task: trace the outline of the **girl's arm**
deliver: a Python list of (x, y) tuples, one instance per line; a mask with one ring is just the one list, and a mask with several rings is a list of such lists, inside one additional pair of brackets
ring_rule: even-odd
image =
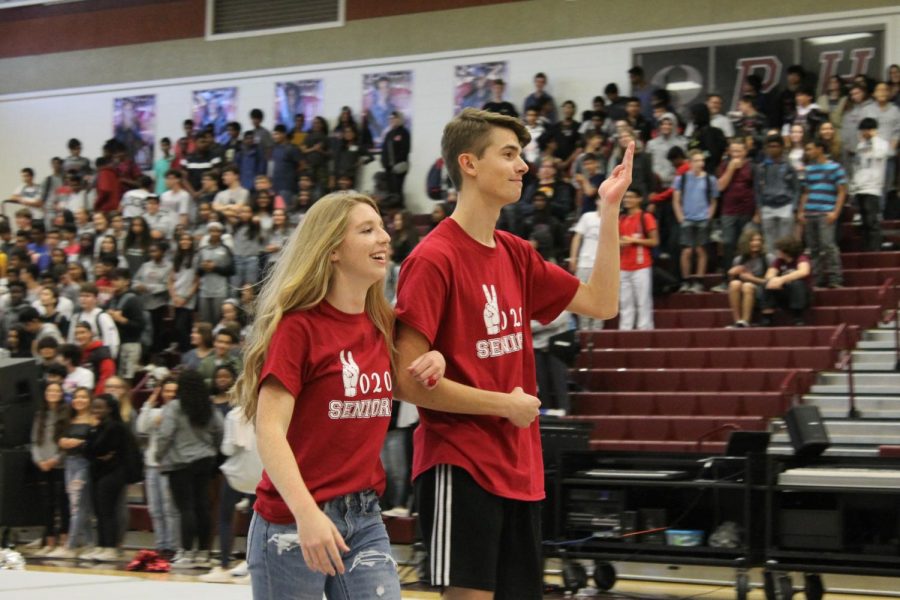
[(259, 455), (268, 475), (295, 518), (303, 557), (308, 567), (312, 570), (332, 576), (345, 571), (340, 552), (350, 550), (331, 520), (320, 509), (305, 484), (293, 453), (287, 441), (287, 433), (293, 413), (295, 399), (276, 377), (267, 377), (260, 388), (256, 422)]

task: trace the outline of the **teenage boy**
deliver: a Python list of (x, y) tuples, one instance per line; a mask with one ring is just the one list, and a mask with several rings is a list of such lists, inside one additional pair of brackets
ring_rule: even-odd
[(621, 257), (620, 278), (621, 284), (619, 329), (624, 330), (638, 329), (643, 330), (653, 329), (653, 303), (652, 260), (651, 249), (659, 244), (656, 222), (653, 215), (642, 210), (642, 197), (639, 190), (629, 189), (625, 194), (623, 202), (626, 213), (619, 221)]
[(249, 203), (249, 191), (241, 185), (239, 168), (234, 165), (229, 165), (222, 171), (222, 180), (227, 188), (217, 193), (213, 201), (212, 206), (213, 210), (218, 211), (224, 211), (226, 207), (234, 205), (243, 205)]
[(252, 190), (254, 185), (254, 181), (257, 176), (266, 174), (267, 166), (267, 161), (261, 148), (256, 144), (253, 131), (246, 131), (243, 136), (243, 142), (241, 147), (235, 157), (235, 163), (239, 167), (241, 184), (245, 189)]
[(543, 72), (539, 72), (534, 77), (534, 83), (535, 91), (528, 95), (525, 99), (522, 112), (527, 113), (529, 109), (535, 109), (538, 113), (539, 117), (546, 119), (551, 124), (557, 122), (557, 113), (555, 101), (553, 97), (545, 91), (547, 81), (547, 77)]
[(179, 222), (184, 225), (188, 224), (191, 205), (191, 194), (184, 186), (185, 181), (182, 172), (173, 169), (167, 172), (165, 177), (167, 190), (159, 199), (159, 207), (160, 211), (170, 222), (173, 228)]
[(139, 187), (125, 193), (120, 204), (121, 214), (124, 219), (130, 219), (144, 214), (146, 209), (147, 198), (153, 194), (154, 182), (149, 176), (141, 175), (138, 180)]
[(492, 82), (492, 98), (483, 106), (483, 110), (518, 118), (519, 114), (512, 103), (504, 99), (505, 83), (502, 79), (497, 79)]
[(113, 297), (110, 301), (107, 312), (116, 324), (121, 342), (118, 355), (118, 374), (125, 379), (131, 380), (141, 359), (142, 351), (141, 338), (145, 325), (145, 321), (142, 304), (137, 294), (130, 290), (131, 282), (131, 274), (127, 268), (117, 268), (112, 271), (110, 279), (113, 289)]
[(264, 119), (264, 112), (260, 109), (254, 107), (249, 114), (252, 126), (251, 130), (254, 136), (254, 143), (259, 146), (265, 159), (268, 160), (271, 156), (272, 148), (274, 144), (272, 134), (261, 124)]
[(26, 167), (21, 170), (21, 177), (22, 183), (14, 191), (10, 199), (17, 202), (26, 207), (30, 210), (34, 220), (42, 220), (44, 215), (44, 206), (40, 188), (34, 182), (34, 173), (33, 169)]
[(861, 226), (864, 250), (869, 251), (879, 251), (881, 247), (880, 205), (885, 189), (886, 164), (890, 154), (890, 143), (877, 135), (878, 123), (874, 118), (864, 118), (859, 125), (859, 142), (856, 149), (852, 182), (851, 186), (855, 201), (861, 215)]
[[(694, 150), (689, 153), (690, 171), (676, 178), (673, 184), (673, 208), (676, 219), (680, 225), (680, 242), (682, 247), (680, 263), (683, 280), (680, 292), (703, 292), (702, 278), (706, 274), (707, 262), (707, 253), (705, 247), (709, 240), (709, 223), (715, 213), (719, 191), (716, 178), (706, 172), (704, 155), (702, 151)], [(692, 270), (692, 262), (696, 259), (696, 270)]]
[(836, 225), (846, 198), (847, 188), (847, 178), (842, 166), (827, 157), (828, 143), (819, 138), (806, 145), (805, 151), (808, 162), (803, 190), (798, 207), (797, 216), (798, 222), (805, 225), (805, 242), (810, 251), (817, 285), (824, 286), (827, 273), (827, 285), (831, 288), (841, 288), (843, 281), (839, 251), (835, 239)]
[(721, 217), (723, 252), (723, 268), (724, 278), (722, 283), (715, 287), (712, 291), (727, 292), (729, 279), (728, 271), (731, 267), (739, 238), (746, 226), (754, 220), (756, 213), (753, 185), (754, 181), (753, 169), (748, 157), (747, 147), (742, 138), (734, 138), (730, 144), (728, 160), (720, 165), (718, 171), (718, 188), (721, 194)]
[(766, 137), (765, 148), (765, 158), (756, 168), (754, 187), (755, 202), (758, 214), (757, 221), (761, 222), (767, 252), (774, 252), (775, 242), (791, 235), (794, 227), (794, 215), (799, 193), (799, 183), (796, 173), (788, 161), (784, 159), (784, 141), (780, 135), (774, 134)]
[[(71, 321), (72, 325), (84, 322), (88, 323), (94, 336), (98, 339), (108, 348), (113, 359), (117, 357), (120, 344), (120, 339), (118, 329), (111, 316), (99, 307), (97, 286), (90, 282), (81, 283), (79, 297), (80, 311), (74, 314)], [(67, 339), (69, 343), (75, 343), (74, 326), (69, 328)]]
[[(617, 226), (620, 201), (629, 184), (633, 147), (629, 148), (625, 160), (602, 185), (600, 248), (589, 283), (583, 283), (553, 264), (544, 261), (527, 241), (494, 228), (502, 207), (518, 201), (528, 166), (520, 155), (530, 136), (519, 120), (466, 108), (444, 128), (441, 152), (459, 197), (454, 215), (443, 220), (404, 262), (398, 285), (396, 342), (399, 362), (398, 381), (404, 397), (420, 407), (421, 426), (416, 430), (413, 474), (417, 486), (422, 529), (431, 548), (431, 582), (444, 588), (444, 598), (537, 600), (542, 597), (540, 502), (544, 497), (542, 460), (530, 323), (533, 318), (547, 324), (565, 309), (603, 319), (611, 318), (618, 310), (619, 259)], [(415, 357), (431, 348), (441, 351), (447, 361), (447, 375), (429, 392), (414, 391)]]
[(173, 166), (175, 158), (172, 152), (172, 146), (170, 138), (164, 136), (160, 141), (161, 156), (153, 163), (153, 167), (155, 182), (155, 194), (160, 195), (166, 191), (165, 182), (165, 175)]

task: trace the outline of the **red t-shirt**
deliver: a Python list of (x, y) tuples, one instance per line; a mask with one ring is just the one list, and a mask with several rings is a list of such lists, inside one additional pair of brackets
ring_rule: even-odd
[[(270, 343), (259, 380), (261, 384), (270, 375), (276, 377), (295, 398), (294, 409), (288, 429), (287, 438), (307, 487), (318, 504), (345, 494), (371, 489), (381, 494), (385, 486), (385, 473), (380, 460), (380, 451), (389, 425), (393, 401), (390, 356), (383, 337), (365, 313), (357, 314), (342, 313), (324, 301), (312, 309), (288, 313), (282, 319)], [(265, 471), (257, 488), (257, 500), (254, 507), (266, 520), (275, 523), (292, 523), (294, 518)]]
[[(650, 239), (650, 232), (657, 230), (656, 220), (651, 213), (642, 212), (632, 215), (628, 214), (619, 219), (619, 235)], [(645, 246), (632, 244), (625, 246), (620, 246), (620, 269), (624, 271), (634, 271), (647, 268), (652, 266), (651, 248)], [(643, 217), (643, 227), (638, 220)]]
[[(723, 215), (753, 215), (756, 209), (754, 194), (753, 169), (749, 161), (745, 160), (744, 165), (734, 172), (730, 183), (721, 194), (721, 207)], [(721, 178), (727, 169), (728, 161), (723, 161), (718, 168), (717, 176)]]
[[(537, 390), (530, 321), (534, 319), (546, 323), (554, 319), (572, 300), (580, 282), (557, 266), (543, 260), (527, 241), (502, 231), (494, 232), (495, 248), (489, 248), (475, 241), (452, 219), (445, 219), (417, 246), (403, 264), (398, 283), (396, 313), (399, 320), (423, 334), (446, 361), (446, 378), (482, 390), (509, 393), (517, 386), (533, 396)], [(544, 498), (542, 453), (538, 420), (527, 428), (518, 428), (505, 418), (446, 413), (419, 408), (420, 424), (414, 435), (413, 479), (437, 464), (451, 464), (464, 468), (482, 488), (497, 496), (533, 502)]]

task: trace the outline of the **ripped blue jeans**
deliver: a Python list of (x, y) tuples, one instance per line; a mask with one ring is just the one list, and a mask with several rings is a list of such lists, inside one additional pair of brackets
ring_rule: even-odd
[(298, 541), (296, 524), (274, 524), (267, 521), (257, 513), (253, 515), (248, 536), (248, 562), (254, 600), (322, 600), (323, 593), (328, 600), (400, 600), (401, 594), (396, 562), (391, 556), (390, 543), (381, 516), (376, 494), (371, 490), (343, 496), (324, 503), (323, 511), (333, 522), (351, 550), (342, 556), (346, 573), (332, 577), (307, 569)]

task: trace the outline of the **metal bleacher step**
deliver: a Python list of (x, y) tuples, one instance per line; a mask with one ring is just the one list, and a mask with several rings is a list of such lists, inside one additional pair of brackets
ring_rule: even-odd
[[(854, 457), (861, 456), (866, 457), (879, 456), (878, 446), (837, 445), (833, 445), (823, 452), (823, 456), (841, 456), (845, 457), (850, 456)], [(768, 447), (767, 454), (786, 455), (792, 455), (794, 452), (792, 445), (785, 443), (773, 443)]]
[[(900, 373), (892, 372), (876, 373), (864, 372), (854, 374), (854, 389), (856, 394), (881, 395), (892, 395), (900, 393)], [(818, 375), (816, 381), (808, 392), (815, 394), (849, 394), (848, 373), (829, 371)]]
[[(871, 447), (876, 449), (881, 445), (895, 445), (900, 443), (900, 420), (850, 419), (831, 419), (825, 418), (824, 422), (831, 444), (838, 446), (850, 446)], [(780, 431), (772, 436), (772, 444), (789, 444), (790, 440), (787, 431)]]
[[(861, 396), (856, 398), (856, 408), (861, 413), (863, 418), (886, 419), (900, 419), (900, 395), (894, 396)], [(849, 397), (844, 395), (809, 394), (803, 397), (804, 404), (816, 405), (824, 418), (828, 419), (842, 418), (846, 416), (849, 408)]]
[(868, 329), (863, 332), (862, 339), (864, 341), (877, 341), (890, 343), (892, 348), (895, 340), (895, 333), (893, 328), (878, 328), (876, 329)]
[(854, 368), (863, 364), (890, 364), (893, 366), (896, 356), (895, 352), (891, 350), (857, 350), (853, 352)]

